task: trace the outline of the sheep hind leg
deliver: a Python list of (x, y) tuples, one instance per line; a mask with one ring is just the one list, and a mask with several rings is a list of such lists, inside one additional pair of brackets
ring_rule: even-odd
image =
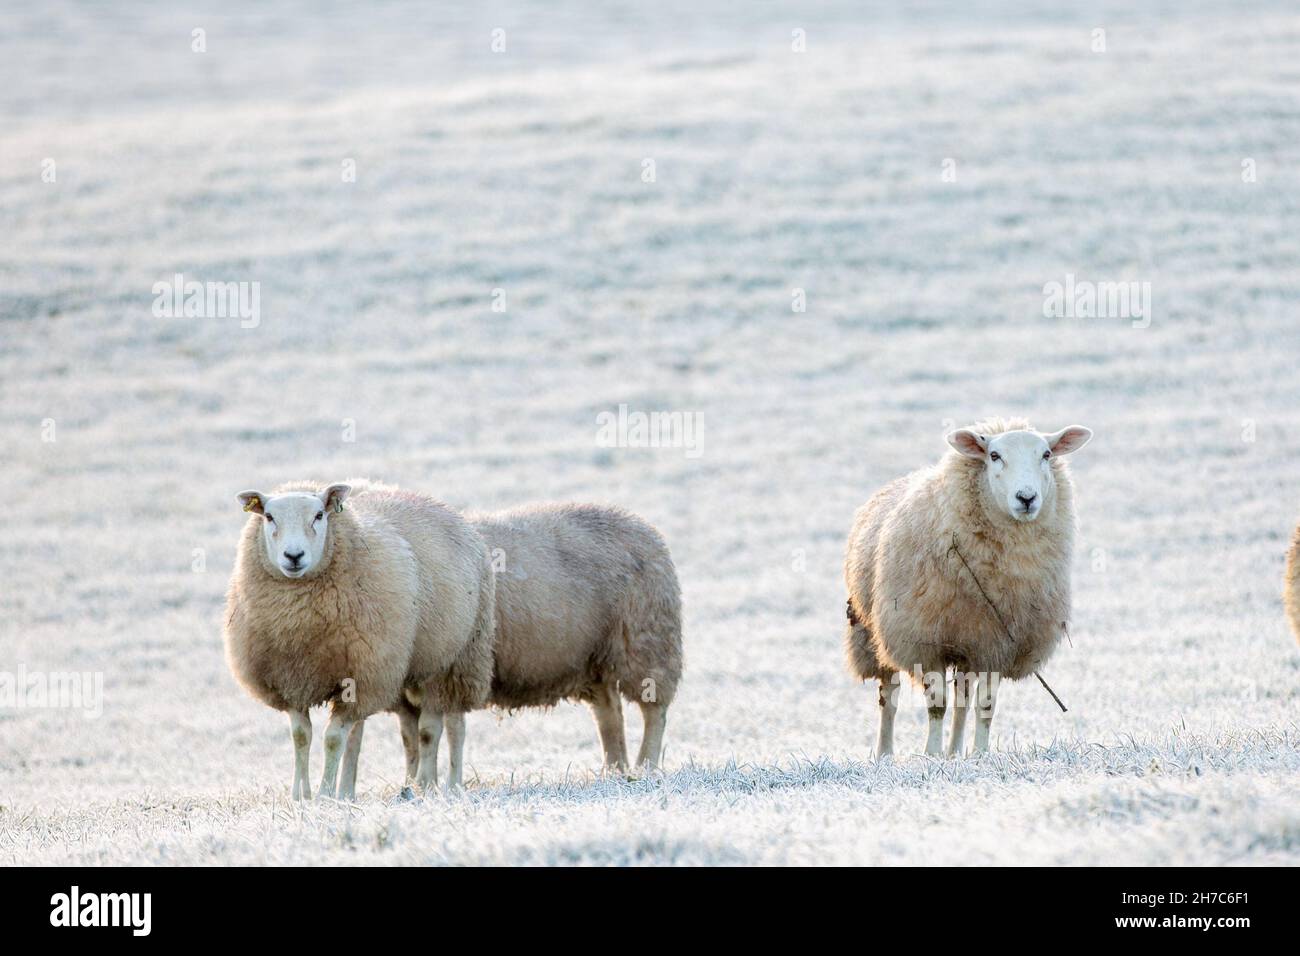
[(352, 727), (348, 735), (342, 762), (340, 789), (339, 798), (345, 800), (354, 801), (360, 749), (365, 724), (364, 720), (358, 720)]
[(604, 753), (604, 770), (626, 772), (627, 760), (622, 702), (615, 684), (611, 682), (599, 685), (593, 689), (589, 703), (596, 721), (599, 735)]
[(880, 724), (876, 751), (877, 759), (892, 755), (894, 747), (894, 724), (897, 707), (898, 680), (896, 672), (879, 677)]
[(311, 790), (309, 780), (309, 759), (312, 730), (311, 718), (308, 712), (290, 712), (291, 735), (295, 753), (295, 769), (292, 793), (294, 801), (311, 800)]
[(341, 711), (334, 711), (330, 716), (324, 739), (324, 766), (318, 798), (335, 798), (340, 759), (348, 736), (355, 721)]
[(419, 767), (418, 712), (409, 706), (404, 706), (396, 713), (399, 721), (400, 732), (405, 754), (405, 786), (410, 787), (415, 783)]
[(936, 757), (941, 756), (943, 752), (942, 743), (944, 719), (947, 711), (947, 686), (946, 675), (941, 671), (926, 674), (925, 680), (929, 723), (925, 755)]
[(643, 737), (637, 761), (637, 766), (649, 770), (658, 769), (660, 765), (664, 733), (666, 728), (667, 703), (639, 702), (643, 718)]
[(449, 750), (449, 767), (448, 778), (446, 787), (448, 792), (457, 791), (463, 789), (462, 776), (463, 754), (466, 731), (466, 717), (464, 713), (447, 713), (444, 717), (447, 734)]
[(426, 707), (421, 710), (418, 720), (419, 761), (417, 775), (417, 785), (424, 794), (429, 795), (437, 790), (437, 768), (438, 752), (444, 724), (443, 715)]

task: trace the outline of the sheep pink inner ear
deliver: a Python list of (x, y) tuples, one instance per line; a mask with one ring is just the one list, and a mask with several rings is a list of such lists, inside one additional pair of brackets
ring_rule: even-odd
[(344, 483), (330, 485), (321, 492), (319, 496), (325, 505), (327, 510), (338, 512), (343, 511), (343, 503), (351, 490), (351, 486)]
[(1083, 426), (1071, 425), (1055, 433), (1044, 437), (1053, 455), (1066, 455), (1078, 450), (1088, 443), (1093, 434), (1091, 430)]
[(264, 505), (265, 497), (258, 491), (250, 490), (239, 493), (237, 497), (241, 503), (244, 511), (254, 513), (260, 515), (264, 514)]
[(963, 455), (973, 459), (983, 460), (986, 456), (987, 448), (987, 439), (969, 429), (960, 429), (949, 434), (947, 440), (951, 447)]

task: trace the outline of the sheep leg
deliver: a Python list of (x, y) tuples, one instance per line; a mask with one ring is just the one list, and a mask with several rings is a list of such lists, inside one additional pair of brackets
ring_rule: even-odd
[(295, 757), (295, 767), (292, 796), (295, 801), (311, 799), (311, 790), (309, 780), (309, 757), (312, 734), (311, 718), (307, 711), (290, 712), (291, 737), (294, 745)]
[(466, 730), (466, 718), (464, 713), (449, 713), (443, 716), (446, 726), (449, 751), (449, 770), (447, 784), (448, 792), (462, 789), (462, 775), (463, 753)]
[(942, 755), (943, 724), (947, 708), (947, 683), (945, 674), (941, 671), (926, 674), (926, 689), (929, 726), (925, 755), (938, 757)]
[(352, 727), (348, 736), (342, 763), (340, 790), (340, 799), (355, 800), (355, 789), (362, 736), (365, 724), (364, 720), (358, 720)]
[(336, 788), (340, 759), (348, 736), (355, 721), (341, 711), (335, 711), (331, 714), (324, 738), (324, 769), (318, 793), (319, 798), (335, 798)]
[(964, 736), (968, 714), (974, 708), (975, 692), (975, 675), (958, 672), (954, 677), (953, 719), (947, 752), (948, 756), (960, 756), (964, 750)]
[(401, 737), (405, 751), (406, 765), (405, 783), (408, 787), (415, 783), (419, 766), (418, 731), (418, 712), (404, 706), (398, 713)]
[(987, 752), (989, 748), (989, 739), (999, 679), (998, 674), (979, 673), (977, 692), (972, 704), (976, 711), (976, 720), (973, 751), (977, 753)]
[(638, 766), (651, 770), (659, 768), (664, 734), (666, 725), (667, 705), (654, 702), (640, 702), (643, 719), (643, 737), (637, 761)]
[(439, 746), (443, 729), (443, 714), (425, 707), (421, 709), (418, 722), (419, 758), (417, 776), (417, 784), (423, 793), (430, 794), (437, 789), (437, 762)]
[(627, 761), (622, 702), (614, 683), (606, 683), (595, 687), (589, 702), (593, 713), (604, 752), (604, 770), (626, 771)]
[(897, 707), (897, 687), (896, 674), (879, 677), (880, 725), (877, 746), (877, 758), (889, 756), (893, 754), (894, 724)]

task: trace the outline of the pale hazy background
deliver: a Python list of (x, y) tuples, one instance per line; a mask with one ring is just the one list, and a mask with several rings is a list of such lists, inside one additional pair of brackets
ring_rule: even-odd
[[(0, 862), (1296, 863), (1300, 856), (1300, 655), (1281, 614), (1283, 552), (1300, 504), (1300, 183), (1300, 17), (1289, 4), (1024, 4), (895, 4), (511, 3), (456, 14), (429, 4), (89, 4), (58, 1), (0, 7), (0, 669), (102, 672), (104, 715), (0, 706)], [(399, 805), (402, 763), (394, 719), (377, 717), (367, 732), (358, 809), (291, 808), (288, 721), (247, 698), (228, 675), (220, 648), (223, 596), (242, 519), (235, 491), (306, 477), (371, 476), (436, 494), (458, 508), (495, 508), (535, 499), (614, 501), (646, 516), (668, 536), (684, 584), (687, 674), (670, 716), (665, 777), (629, 783), (591, 778), (600, 761), (592, 719), (576, 704), (508, 717), (471, 715), (466, 797)], [(947, 426), (1012, 412), (1050, 430), (1077, 421), (1097, 431), (1074, 465), (1081, 511), (1072, 638), (1045, 671), (1072, 709), (1062, 716), (1035, 682), (1005, 688), (994, 727), (999, 755), (979, 761), (927, 761), (920, 702), (899, 711), (897, 762), (874, 764), (875, 693), (854, 685), (841, 666), (841, 550), (854, 508), (888, 479), (937, 458)], [(703, 415), (704, 453), (596, 447), (596, 415), (619, 405)], [(1066, 277), (1151, 282), (1153, 320), (1043, 318), (1043, 285)], [(260, 320), (154, 317), (152, 285), (180, 271), (187, 279), (260, 283)]]

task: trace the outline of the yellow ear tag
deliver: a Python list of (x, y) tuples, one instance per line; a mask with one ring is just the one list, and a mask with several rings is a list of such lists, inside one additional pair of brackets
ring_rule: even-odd
[(248, 500), (243, 509), (246, 512), (251, 512), (261, 505), (260, 498), (253, 497)]

